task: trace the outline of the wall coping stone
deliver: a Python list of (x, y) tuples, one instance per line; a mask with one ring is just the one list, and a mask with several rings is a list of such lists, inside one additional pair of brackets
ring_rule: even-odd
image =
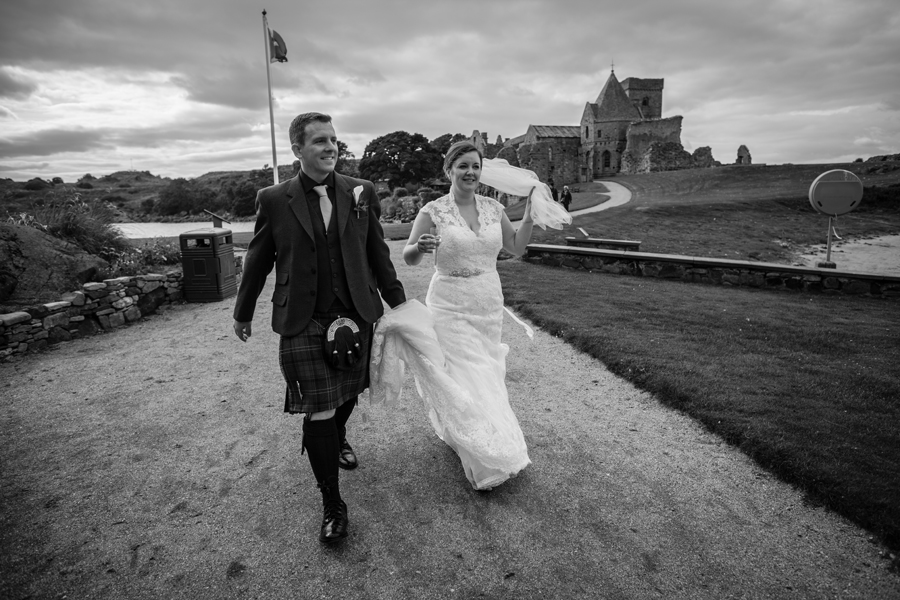
[(526, 248), (526, 253), (530, 251), (547, 253), (598, 256), (630, 260), (668, 262), (678, 263), (705, 268), (715, 267), (741, 269), (750, 269), (769, 272), (790, 273), (801, 275), (817, 275), (825, 277), (840, 277), (881, 282), (900, 283), (900, 276), (860, 273), (825, 268), (796, 266), (765, 262), (699, 257), (680, 255), (604, 249), (544, 244), (529, 244)]
[(52, 312), (66, 308), (72, 307), (72, 303), (68, 301), (58, 301), (56, 302), (46, 303), (42, 305), (47, 309)]
[(31, 321), (32, 317), (29, 313), (20, 311), (6, 314), (0, 314), (0, 323), (5, 327), (10, 327), (14, 325), (28, 321)]

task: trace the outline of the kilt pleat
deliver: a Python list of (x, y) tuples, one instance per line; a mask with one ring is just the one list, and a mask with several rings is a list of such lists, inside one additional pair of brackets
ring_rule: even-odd
[[(279, 362), (286, 384), (284, 411), (290, 413), (312, 413), (335, 409), (348, 400), (361, 394), (369, 385), (369, 359), (373, 326), (363, 320), (355, 311), (342, 310), (314, 314), (307, 328), (297, 336), (280, 338)], [(359, 327), (361, 357), (352, 370), (344, 371), (335, 369), (324, 360), (323, 346), (327, 327), (338, 317), (347, 317), (353, 319)]]

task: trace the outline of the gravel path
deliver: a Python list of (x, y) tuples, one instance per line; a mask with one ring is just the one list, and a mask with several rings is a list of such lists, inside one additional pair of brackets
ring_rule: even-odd
[[(533, 341), (508, 317), (503, 335), (511, 347), (508, 363), (510, 398), (522, 424), (534, 465), (490, 494), (471, 491), (453, 452), (436, 439), (410, 384), (405, 391), (406, 406), (392, 413), (363, 402), (351, 420), (350, 437), (360, 457), (360, 468), (342, 476), (342, 489), (350, 509), (351, 535), (339, 549), (323, 549), (318, 542), (319, 502), (306, 457), (298, 455), (297, 419), (281, 413), (283, 386), (276, 359), (277, 340), (268, 327), (270, 288), (263, 292), (253, 338), (243, 345), (230, 333), (232, 301), (178, 306), (112, 333), (62, 344), (47, 352), (0, 364), (2, 524), (0, 528), (0, 598), (621, 598), (899, 598), (900, 583), (866, 533), (825, 510), (806, 504), (801, 494), (779, 482), (711, 434), (608, 372), (602, 365), (538, 329)], [(423, 300), (431, 269), (406, 267), (400, 258), (401, 241), (390, 244), (409, 296)]]

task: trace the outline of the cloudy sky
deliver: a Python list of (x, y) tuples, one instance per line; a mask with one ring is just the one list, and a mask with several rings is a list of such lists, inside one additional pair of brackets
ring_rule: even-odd
[(0, 16), (0, 178), (62, 177), (69, 181), (89, 172), (97, 176), (128, 168), (171, 177), (194, 177), (210, 171), (258, 168), (272, 163), (261, 11), (267, 9), (270, 26), (286, 40), (289, 62), (271, 64), (278, 163), (293, 161), (286, 132), (293, 115), (312, 110), (331, 113), (338, 135), (359, 158), (371, 139), (399, 129), (433, 138), (444, 133), (487, 131), (491, 141), (523, 134), (529, 125), (578, 125), (585, 103), (596, 99), (614, 60), (616, 77), (664, 78), (663, 116), (683, 115), (682, 141), (688, 150), (710, 145), (716, 160), (733, 163), (738, 145), (747, 144), (755, 162), (774, 164), (839, 162), (900, 151), (900, 8), (898, 0), (756, 0), (747, 3), (716, 0), (542, 0), (333, 0), (329, 2), (234, 0), (5, 0)]

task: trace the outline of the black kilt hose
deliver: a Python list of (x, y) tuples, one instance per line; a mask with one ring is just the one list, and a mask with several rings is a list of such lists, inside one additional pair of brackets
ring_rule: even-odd
[[(279, 363), (286, 382), (284, 411), (288, 413), (313, 413), (335, 409), (348, 400), (361, 394), (369, 385), (369, 362), (373, 325), (362, 320), (356, 312), (344, 309), (314, 314), (305, 330), (293, 337), (280, 337)], [(338, 317), (349, 317), (359, 326), (360, 357), (351, 370), (337, 370), (325, 361), (323, 347), (328, 326)]]

